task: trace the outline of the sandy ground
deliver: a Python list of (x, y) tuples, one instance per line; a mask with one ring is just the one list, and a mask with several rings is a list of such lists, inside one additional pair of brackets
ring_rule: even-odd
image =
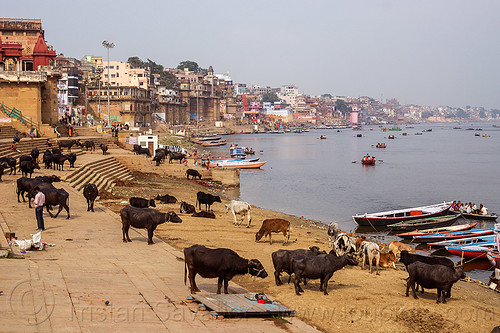
[[(255, 278), (248, 275), (236, 277), (232, 280), (253, 292), (263, 292), (296, 311), (299, 318), (325, 332), (350, 331), (397, 332), (489, 332), (500, 323), (499, 309), (500, 295), (475, 283), (460, 281), (453, 286), (452, 297), (447, 304), (436, 304), (436, 290), (430, 290), (416, 300), (405, 295), (407, 273), (402, 270), (383, 270), (380, 275), (370, 274), (359, 267), (348, 267), (334, 273), (329, 285), (329, 296), (319, 291), (319, 281), (313, 280), (304, 287), (305, 293), (300, 296), (295, 295), (293, 283), (275, 286), (271, 253), (282, 248), (288, 249), (305, 248), (315, 245), (327, 250), (327, 237), (325, 228), (319, 228), (312, 222), (293, 216), (253, 207), (251, 228), (246, 228), (246, 220), (240, 227), (232, 224), (232, 215), (225, 213), (223, 204), (228, 201), (221, 186), (207, 187), (195, 182), (149, 174), (136, 173), (136, 181), (118, 185), (110, 196), (103, 195), (103, 203), (118, 213), (130, 196), (152, 197), (159, 193), (173, 195), (179, 199), (195, 205), (197, 190), (223, 195), (223, 203), (215, 203), (212, 207), (216, 215), (216, 219), (195, 218), (188, 215), (179, 214), (184, 221), (180, 224), (162, 224), (154, 234), (179, 250), (194, 244), (200, 244), (211, 247), (223, 247), (232, 249), (245, 258), (256, 258), (261, 261), (269, 274), (266, 279)], [(265, 218), (285, 218), (292, 222), (290, 243), (283, 246), (283, 235), (274, 234), (272, 246), (266, 239), (255, 243), (255, 234)], [(179, 213), (179, 203), (156, 206), (162, 211), (172, 210)]]

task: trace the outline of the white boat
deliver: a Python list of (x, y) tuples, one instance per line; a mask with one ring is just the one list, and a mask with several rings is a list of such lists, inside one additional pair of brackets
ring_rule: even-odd
[(212, 167), (221, 167), (232, 168), (251, 169), (255, 169), (259, 168), (265, 164), (267, 162), (263, 161), (259, 161), (259, 158), (254, 158), (252, 159), (236, 159), (214, 160), (210, 160), (209, 162), (209, 166)]

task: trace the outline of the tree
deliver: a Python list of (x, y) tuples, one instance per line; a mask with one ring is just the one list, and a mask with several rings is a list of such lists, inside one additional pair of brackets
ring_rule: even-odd
[(200, 70), (202, 70), (196, 62), (188, 60), (180, 62), (176, 69), (179, 69), (183, 70), (188, 67), (189, 71), (197, 73), (202, 71)]
[(135, 56), (133, 57), (129, 57), (127, 61), (133, 69), (134, 68), (145, 68), (144, 63), (139, 57)]
[(332, 98), (333, 96), (331, 94), (327, 93), (326, 94), (322, 94), (321, 97), (326, 98)]
[(482, 109), (479, 113), (479, 117), (482, 118), (486, 118), (486, 112), (483, 110)]
[(457, 117), (462, 118), (466, 118), (468, 117), (467, 113), (463, 110), (464, 109), (458, 108), (456, 112)]
[(272, 92), (268, 93), (263, 94), (262, 99), (263, 102), (269, 102), (273, 103), (275, 102), (279, 102), (280, 100), (276, 93)]
[(352, 110), (353, 109), (349, 106), (348, 106), (346, 102), (340, 99), (337, 99), (335, 103), (335, 107), (336, 111), (337, 111), (344, 115), (351, 112)]
[(424, 111), (423, 113), (422, 111), (421, 117), (425, 119), (433, 116), (433, 113), (429, 111)]

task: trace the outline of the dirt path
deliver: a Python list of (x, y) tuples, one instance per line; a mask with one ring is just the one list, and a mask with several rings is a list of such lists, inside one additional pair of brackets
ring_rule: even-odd
[[(418, 299), (404, 297), (407, 273), (401, 270), (383, 270), (380, 275), (370, 274), (359, 267), (348, 267), (335, 273), (329, 285), (329, 295), (325, 296), (319, 289), (319, 281), (311, 281), (304, 287), (305, 293), (301, 296), (296, 296), (292, 284), (277, 287), (274, 282), (271, 253), (281, 248), (291, 249), (306, 248), (315, 245), (327, 250), (326, 230), (319, 228), (300, 218), (256, 207), (252, 209), (252, 224), (250, 228), (232, 225), (232, 215), (226, 214), (222, 204), (217, 203), (212, 206), (216, 215), (215, 220), (182, 215), (183, 223), (175, 226), (164, 224), (157, 229), (156, 235), (179, 250), (194, 244), (201, 244), (206, 246), (231, 248), (245, 258), (257, 258), (263, 263), (270, 276), (265, 279), (258, 279), (248, 276), (235, 278), (234, 281), (252, 291), (265, 292), (287, 306), (296, 310), (297, 316), (325, 332), (353, 331), (390, 332), (490, 332), (494, 326), (500, 324), (499, 314), (500, 294), (484, 288), (476, 284), (460, 281), (453, 287), (452, 297), (447, 304), (436, 304), (436, 290), (429, 290)], [(192, 181), (161, 177), (151, 174), (139, 176), (133, 186), (119, 186), (115, 188), (116, 197), (104, 203), (116, 212), (125, 205), (119, 201), (127, 200), (129, 196), (134, 195), (151, 197), (159, 193), (174, 195), (179, 199), (194, 204), (197, 190), (224, 195), (224, 189), (215, 187), (211, 188), (204, 187)], [(292, 221), (291, 243), (283, 247), (283, 236), (274, 234), (272, 246), (266, 241), (255, 242), (255, 234), (265, 218), (284, 218)], [(173, 210), (179, 213), (179, 204), (158, 205), (159, 210)]]

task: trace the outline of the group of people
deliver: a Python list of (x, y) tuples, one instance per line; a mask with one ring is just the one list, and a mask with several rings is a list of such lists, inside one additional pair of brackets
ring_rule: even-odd
[(129, 130), (129, 128), (128, 124), (122, 125), (117, 125), (113, 124), (111, 127), (112, 137), (118, 137), (118, 134), (120, 130)]
[(477, 207), (475, 203), (463, 203), (460, 201), (453, 201), (451, 208), (451, 210), (463, 213), (474, 214), (488, 215), (488, 209), (481, 203), (479, 207)]

